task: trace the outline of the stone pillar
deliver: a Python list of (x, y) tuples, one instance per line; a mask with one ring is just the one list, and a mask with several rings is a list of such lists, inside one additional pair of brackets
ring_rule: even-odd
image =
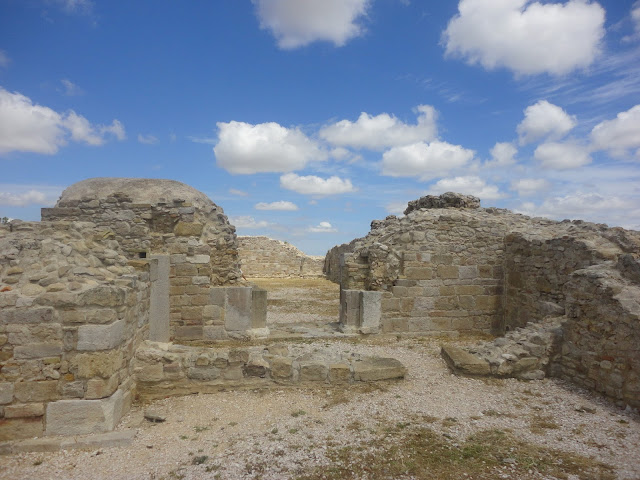
[(150, 325), (149, 340), (159, 342), (169, 342), (170, 338), (170, 332), (169, 328), (170, 322), (169, 287), (170, 255), (152, 255), (150, 265), (150, 278), (151, 282), (150, 297)]
[(257, 329), (266, 328), (267, 324), (267, 291), (263, 289), (255, 288), (255, 286), (252, 290), (251, 319), (251, 329)]
[(367, 334), (372, 334), (379, 333), (381, 321), (381, 306), (382, 292), (374, 291), (360, 291), (359, 308), (359, 317), (360, 333)]
[(357, 290), (349, 290), (341, 289), (340, 296), (340, 330), (346, 333), (353, 333), (357, 332), (360, 325), (360, 295), (361, 291)]

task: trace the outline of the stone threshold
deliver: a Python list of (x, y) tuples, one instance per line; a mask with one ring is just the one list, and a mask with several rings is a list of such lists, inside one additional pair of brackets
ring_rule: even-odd
[(81, 435), (69, 437), (45, 437), (5, 442), (0, 443), (0, 455), (3, 455), (28, 452), (54, 452), (62, 450), (71, 450), (75, 449), (90, 450), (96, 449), (127, 446), (131, 444), (136, 435), (137, 430), (124, 430), (97, 434)]

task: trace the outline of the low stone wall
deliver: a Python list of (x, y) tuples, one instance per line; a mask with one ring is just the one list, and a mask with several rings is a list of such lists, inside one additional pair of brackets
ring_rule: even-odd
[(323, 277), (323, 271), (324, 257), (312, 256), (307, 255), (292, 245), (282, 241), (276, 240), (263, 236), (239, 236), (238, 241), (238, 251), (242, 273), (248, 278), (290, 278)]
[(182, 395), (192, 393), (208, 393), (231, 387), (251, 387), (275, 383), (285, 385), (304, 383), (341, 384), (400, 379), (405, 377), (406, 369), (399, 361), (390, 358), (368, 357), (347, 354), (335, 356), (316, 351), (304, 353), (292, 351), (285, 345), (260, 346), (245, 348), (203, 348), (152, 342), (147, 342), (137, 350), (134, 363), (135, 376), (138, 386), (138, 395), (143, 399), (161, 398), (170, 395)]

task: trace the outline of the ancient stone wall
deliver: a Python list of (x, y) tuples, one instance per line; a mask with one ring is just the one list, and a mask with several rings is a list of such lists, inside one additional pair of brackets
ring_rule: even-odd
[(357, 238), (348, 243), (336, 246), (335, 246), (328, 251), (324, 259), (323, 272), (327, 279), (335, 283), (341, 283), (342, 279), (341, 266), (344, 258), (344, 254), (352, 253), (357, 242), (361, 241), (363, 239)]
[(311, 256), (307, 255), (292, 245), (282, 241), (276, 240), (263, 236), (239, 236), (238, 241), (238, 250), (242, 273), (248, 278), (256, 277), (273, 278), (292, 278), (321, 277), (323, 274), (322, 270), (325, 257)]
[(131, 377), (131, 362), (135, 349), (147, 334), (149, 305), (150, 277), (148, 261), (136, 261), (132, 264), (119, 251), (118, 242), (91, 224), (42, 222), (38, 223), (14, 223), (0, 228), (0, 352), (0, 440), (38, 436), (44, 434), (79, 434), (112, 430), (120, 417), (128, 408), (135, 385)]
[[(582, 386), (602, 393), (618, 402), (621, 406), (629, 405), (640, 409), (640, 278), (633, 280), (625, 278), (624, 274), (608, 265), (596, 265), (573, 273), (565, 287), (567, 318), (564, 328), (564, 338), (561, 354), (553, 369), (552, 373)], [(640, 271), (640, 263), (635, 259), (637, 271)]]

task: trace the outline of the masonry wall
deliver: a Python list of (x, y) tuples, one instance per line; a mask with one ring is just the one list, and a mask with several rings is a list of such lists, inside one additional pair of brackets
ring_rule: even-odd
[(312, 256), (307, 255), (292, 245), (282, 241), (276, 240), (263, 236), (239, 236), (238, 241), (238, 249), (241, 268), (244, 275), (248, 278), (256, 277), (277, 278), (298, 278), (319, 277), (323, 276), (324, 257)]
[(332, 247), (325, 256), (323, 268), (323, 273), (327, 279), (335, 283), (341, 283), (342, 279), (341, 266), (342, 259), (344, 254), (352, 253), (357, 242), (363, 240), (358, 238), (351, 241), (351, 242)]
[(616, 401), (622, 406), (640, 407), (640, 282), (629, 281), (616, 270), (605, 265), (598, 265), (574, 272), (565, 286), (567, 320), (564, 325), (564, 338), (561, 355), (553, 366), (552, 373), (591, 390), (600, 392)]
[(169, 254), (170, 264), (170, 283), (169, 294), (171, 339), (193, 339), (196, 332), (200, 332), (200, 338), (204, 338), (204, 327), (213, 325), (218, 320), (209, 306), (210, 289), (217, 286), (242, 284), (239, 266), (235, 228), (230, 225), (222, 210), (201, 194), (194, 190), (196, 204), (182, 198), (170, 198), (152, 203), (134, 203), (130, 194), (118, 192), (109, 194), (102, 198), (91, 196), (65, 198), (65, 193), (56, 207), (42, 210), (43, 221), (90, 222), (101, 230), (102, 236), (116, 240), (121, 250), (130, 259), (147, 258), (155, 254)]
[(16, 223), (11, 229), (2, 226), (0, 233), (0, 440), (31, 437), (46, 434), (79, 434), (112, 430), (122, 414), (128, 410), (135, 387), (132, 377), (131, 360), (137, 347), (148, 334), (150, 273), (148, 261), (136, 261), (132, 266), (126, 257), (118, 253), (117, 241), (103, 236), (101, 230), (86, 226), (46, 223)]

